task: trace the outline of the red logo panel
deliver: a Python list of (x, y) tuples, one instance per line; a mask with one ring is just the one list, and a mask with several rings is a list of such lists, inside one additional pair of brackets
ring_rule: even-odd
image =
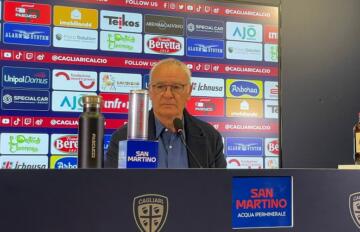
[(278, 27), (274, 26), (265, 26), (264, 29), (264, 42), (267, 43), (274, 44), (278, 44), (278, 35), (279, 35), (278, 31)]
[(188, 101), (187, 105), (187, 109), (189, 113), (195, 116), (219, 116), (223, 117), (224, 115), (224, 99), (222, 98), (209, 98), (193, 97)]
[(39, 24), (50, 25), (51, 23), (51, 6), (47, 4), (40, 4), (20, 2), (19, 2), (8, 1), (4, 3), (4, 19), (5, 21), (16, 22), (26, 23)]
[(128, 113), (129, 103), (129, 98), (128, 94), (113, 94), (101, 93), (100, 95), (102, 96), (103, 100), (103, 106), (101, 111), (104, 113), (124, 113), (124, 114)]

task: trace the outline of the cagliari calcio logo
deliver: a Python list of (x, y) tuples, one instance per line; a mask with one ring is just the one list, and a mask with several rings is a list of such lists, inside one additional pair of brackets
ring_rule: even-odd
[(358, 192), (356, 193), (350, 194), (349, 199), (349, 205), (350, 213), (354, 222), (359, 229), (360, 229), (360, 192)]
[(168, 198), (164, 196), (156, 194), (148, 194), (135, 197), (133, 203), (133, 212), (136, 223), (141, 232), (160, 232), (167, 218), (168, 210)]

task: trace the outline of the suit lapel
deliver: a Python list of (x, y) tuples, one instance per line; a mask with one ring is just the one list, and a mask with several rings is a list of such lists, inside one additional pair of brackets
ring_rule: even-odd
[[(202, 167), (207, 168), (208, 166), (208, 153), (206, 141), (206, 138), (203, 132), (200, 127), (198, 127), (196, 123), (192, 120), (192, 116), (189, 115), (185, 109), (184, 111), (185, 128), (186, 138), (186, 142), (189, 148), (200, 163)], [(189, 161), (189, 167), (192, 168), (199, 168), (198, 164), (196, 162), (191, 156), (192, 155), (188, 155)]]
[(155, 118), (152, 108), (149, 112), (149, 117), (148, 130), (148, 134), (149, 140), (156, 140), (156, 131), (155, 122)]

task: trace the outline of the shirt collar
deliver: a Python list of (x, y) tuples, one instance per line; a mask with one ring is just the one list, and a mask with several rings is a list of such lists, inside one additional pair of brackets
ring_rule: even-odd
[(156, 132), (155, 136), (156, 140), (158, 140), (162, 132), (165, 128), (159, 120), (155, 117), (155, 122)]
[[(155, 136), (156, 140), (158, 140), (161, 134), (165, 128), (165, 126), (158, 120), (156, 116), (155, 117), (155, 122), (156, 132)], [(182, 121), (185, 128), (185, 126), (184, 117), (183, 117)], [(185, 131), (185, 129), (184, 127), (183, 131)]]

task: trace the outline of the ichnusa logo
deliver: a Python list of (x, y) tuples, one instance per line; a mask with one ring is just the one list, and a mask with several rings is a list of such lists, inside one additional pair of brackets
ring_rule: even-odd
[(33, 156), (13, 155), (9, 156), (3, 155), (1, 156), (0, 157), (0, 169), (47, 169), (48, 167), (48, 157), (46, 156)]
[(107, 31), (101, 31), (100, 34), (100, 49), (105, 51), (124, 52), (137, 53), (141, 53), (142, 51), (142, 34), (132, 33), (115, 32)]
[(224, 41), (222, 40), (217, 40), (201, 39), (187, 38), (187, 47), (186, 52), (187, 56), (199, 57), (214, 58), (223, 58), (224, 56)]
[(229, 137), (227, 138), (226, 139), (226, 149), (225, 153), (230, 156), (263, 156), (264, 152), (264, 142), (262, 138), (247, 138), (233, 137)]
[(4, 23), (3, 34), (3, 39), (4, 43), (9, 44), (27, 45), (38, 46), (44, 46), (49, 47), (51, 43), (51, 34), (50, 27), (46, 26), (34, 25), (19, 24), (11, 23)]
[(125, 12), (111, 11), (101, 10), (100, 14), (101, 16), (100, 26), (102, 30), (122, 31), (129, 32), (141, 33), (142, 31), (142, 14), (133, 13)]
[(182, 37), (167, 36), (157, 35), (147, 35), (147, 33), (144, 37), (145, 44), (144, 45), (145, 53), (151, 54), (155, 54), (172, 55), (183, 56), (184, 54), (184, 38)]
[(54, 69), (52, 75), (52, 85), (53, 89), (60, 90), (65, 90), (86, 91), (96, 91), (97, 89), (97, 72), (88, 71), (66, 70), (62, 70)]
[(49, 109), (50, 95), (49, 91), (45, 90), (36, 90), (14, 89), (3, 89), (1, 96), (2, 101), (1, 102), (1, 108), (4, 110), (8, 110), (29, 111), (48, 111)]
[(169, 202), (167, 197), (162, 195), (154, 194), (148, 194), (135, 197), (133, 201), (133, 212), (135, 221), (138, 227), (141, 232), (160, 232), (166, 221), (168, 213), (169, 206)]
[(194, 96), (199, 96), (218, 97), (224, 97), (224, 80), (222, 79), (208, 78), (204, 78), (192, 77), (191, 79), (192, 91), (191, 95)]
[(229, 97), (255, 99), (262, 99), (263, 97), (263, 82), (259, 80), (243, 80), (231, 79), (227, 79), (226, 82), (226, 96)]
[(96, 93), (92, 92), (77, 92), (57, 91), (53, 91), (52, 96), (52, 109), (53, 111), (66, 112), (83, 112), (82, 96), (87, 95), (96, 95)]
[(50, 85), (50, 70), (48, 69), (35, 68), (19, 67), (3, 66), (2, 71), (3, 69), (3, 75), (2, 86), (6, 88), (25, 88), (44, 89), (48, 89)]

